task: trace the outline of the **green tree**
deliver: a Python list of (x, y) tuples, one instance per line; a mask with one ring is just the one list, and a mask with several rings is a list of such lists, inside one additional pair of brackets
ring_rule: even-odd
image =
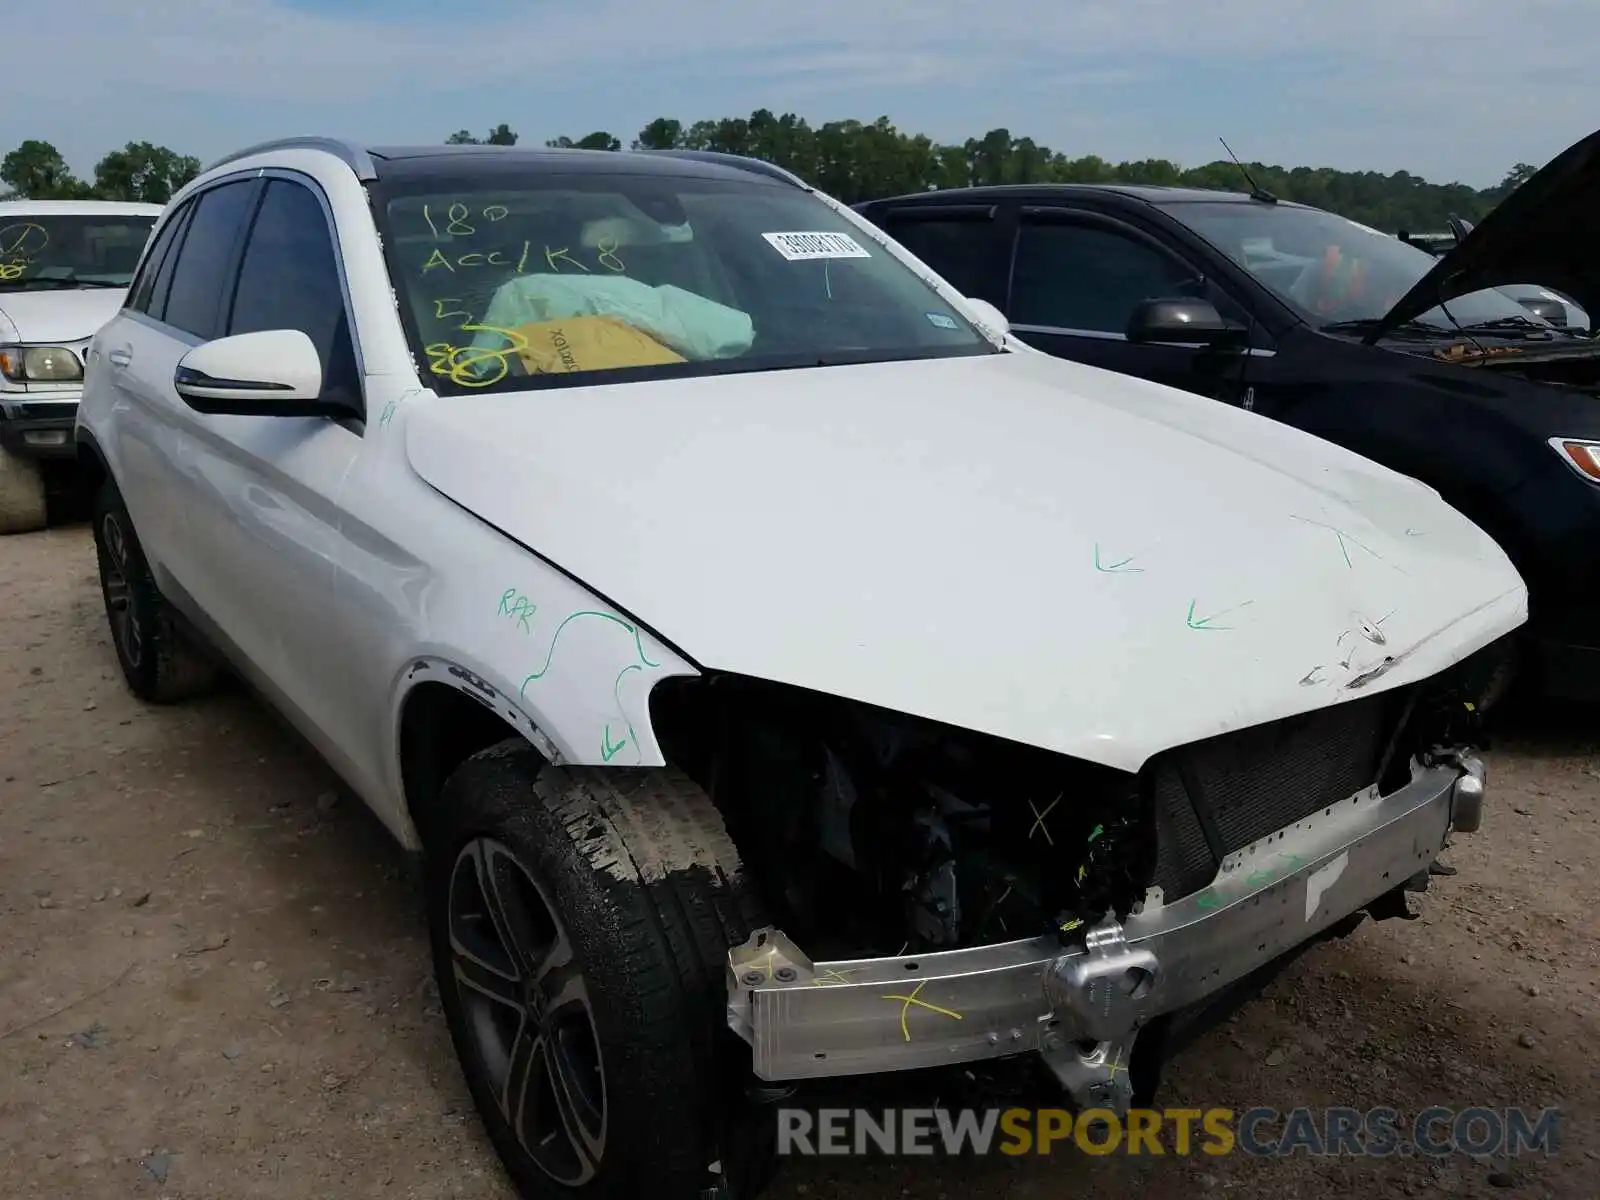
[(449, 135), (445, 140), (445, 144), (454, 145), (481, 145), (514, 146), (518, 140), (518, 135), (507, 124), (503, 123), (490, 130), (486, 137), (480, 139), (467, 130), (463, 129)]
[(658, 118), (643, 128), (632, 144), (632, 149), (672, 149), (680, 146), (683, 136), (683, 126), (679, 120), (668, 118)]
[(19, 198), (36, 199), (58, 199), (81, 198), (89, 194), (89, 185), (74, 177), (64, 158), (52, 143), (29, 138), (7, 154), (0, 162), (0, 178)]
[(593, 149), (611, 151), (621, 151), (621, 141), (606, 131), (595, 131), (575, 141), (565, 135), (547, 141), (546, 146), (550, 148), (564, 148)]
[(123, 149), (110, 152), (95, 167), (94, 195), (103, 199), (165, 204), (176, 191), (200, 173), (201, 164), (197, 158), (178, 154), (169, 148), (143, 141), (128, 143)]

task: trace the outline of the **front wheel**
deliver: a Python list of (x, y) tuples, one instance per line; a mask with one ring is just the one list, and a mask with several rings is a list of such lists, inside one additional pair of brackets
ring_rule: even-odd
[(696, 1200), (714, 1187), (731, 1196), (751, 1196), (765, 1182), (772, 1167), (767, 1123), (743, 1095), (750, 1077), (748, 1052), (726, 1025), (725, 953), (765, 922), (717, 811), (699, 788), (677, 772), (549, 767), (519, 738), (481, 752), (459, 767), (444, 787), (435, 828), (428, 830), (427, 902), (436, 976), (449, 1028), (475, 1105), (519, 1193), (533, 1199)]

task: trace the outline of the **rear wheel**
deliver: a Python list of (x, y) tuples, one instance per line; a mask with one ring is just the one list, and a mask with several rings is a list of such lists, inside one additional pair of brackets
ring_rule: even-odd
[(0, 535), (30, 532), (45, 528), (47, 523), (46, 492), (42, 469), (37, 461), (13, 453), (0, 446)]
[(734, 1196), (754, 1195), (771, 1173), (773, 1134), (743, 1091), (750, 1077), (748, 1051), (726, 1027), (725, 954), (764, 922), (717, 811), (696, 784), (672, 770), (611, 771), (549, 767), (518, 738), (474, 755), (448, 780), (428, 843), (427, 902), (436, 976), (450, 1030), (476, 1107), (508, 1172), (524, 1197), (695, 1200), (720, 1183)]
[(121, 496), (109, 478), (102, 486), (95, 505), (94, 534), (103, 599), (113, 645), (127, 685), (139, 698), (156, 703), (172, 703), (211, 689), (220, 673), (216, 661), (186, 638), (156, 586)]

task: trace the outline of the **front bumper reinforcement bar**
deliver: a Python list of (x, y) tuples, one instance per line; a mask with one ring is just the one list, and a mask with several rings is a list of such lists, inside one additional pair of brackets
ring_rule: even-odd
[(1167, 905), (1154, 896), (1123, 924), (1110, 917), (1088, 931), (1083, 948), (1066, 949), (1056, 935), (923, 955), (814, 963), (778, 929), (765, 928), (728, 953), (728, 1023), (752, 1047), (754, 1072), (765, 1081), (789, 1081), (923, 1068), (1040, 1052), (1076, 1103), (1125, 1113), (1131, 1097), (1127, 1071), (1134, 1037), (1146, 1021), (1205, 999), (1425, 871), (1452, 831), (1478, 829), (1484, 794), (1484, 766), (1474, 755), (1450, 754), (1415, 766), (1410, 783), (1385, 797), (1370, 788), (1227, 856), (1211, 886)]

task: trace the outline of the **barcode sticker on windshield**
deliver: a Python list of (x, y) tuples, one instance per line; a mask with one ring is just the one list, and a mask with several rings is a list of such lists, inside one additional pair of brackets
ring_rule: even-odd
[(760, 235), (789, 261), (825, 260), (832, 259), (871, 258), (870, 253), (846, 233), (819, 232), (780, 232), (764, 233)]

